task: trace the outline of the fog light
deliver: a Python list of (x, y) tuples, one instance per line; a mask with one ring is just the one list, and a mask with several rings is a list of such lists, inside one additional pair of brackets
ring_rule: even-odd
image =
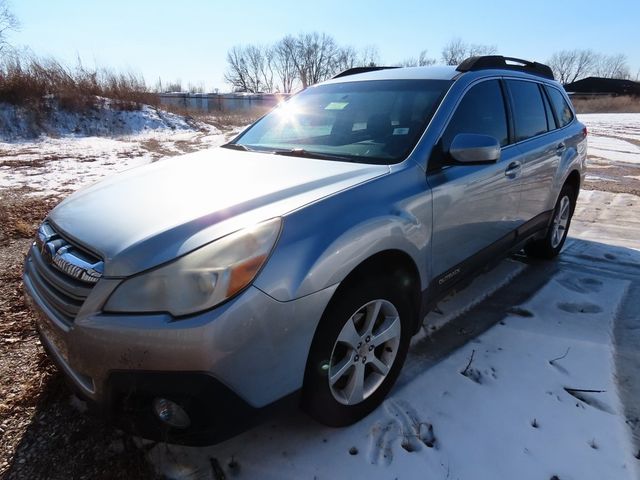
[(178, 428), (187, 428), (190, 424), (190, 418), (182, 407), (173, 401), (163, 398), (156, 398), (153, 402), (153, 410), (157, 417), (164, 423), (170, 426)]

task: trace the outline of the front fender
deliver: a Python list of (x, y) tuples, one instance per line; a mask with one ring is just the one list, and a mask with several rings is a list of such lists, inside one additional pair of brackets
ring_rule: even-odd
[(288, 301), (313, 293), (340, 282), (361, 263), (377, 253), (387, 250), (398, 250), (410, 255), (419, 273), (422, 286), (427, 285), (431, 273), (428, 267), (428, 255), (430, 251), (432, 210), (431, 195), (423, 170), (414, 163), (407, 167), (322, 200), (290, 214), (285, 217), (283, 231), (273, 254), (267, 265), (254, 284), (267, 294), (280, 301)]

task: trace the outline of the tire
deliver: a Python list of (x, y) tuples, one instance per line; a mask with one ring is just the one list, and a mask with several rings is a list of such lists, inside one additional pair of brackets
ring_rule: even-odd
[(537, 240), (531, 242), (525, 246), (525, 252), (530, 258), (551, 259), (557, 256), (561, 250), (565, 242), (575, 208), (577, 194), (570, 185), (565, 184), (562, 188), (553, 211), (553, 216), (552, 221), (544, 238)]
[[(366, 416), (382, 402), (396, 381), (406, 357), (412, 332), (412, 311), (409, 293), (399, 287), (400, 283), (391, 276), (373, 276), (358, 282), (353, 282), (333, 298), (324, 313), (314, 337), (308, 358), (302, 395), (302, 407), (312, 418), (328, 426), (338, 427), (352, 424)], [(372, 318), (377, 310), (378, 316)], [(362, 385), (361, 391), (356, 385)], [(383, 343), (386, 337), (391, 338)]]

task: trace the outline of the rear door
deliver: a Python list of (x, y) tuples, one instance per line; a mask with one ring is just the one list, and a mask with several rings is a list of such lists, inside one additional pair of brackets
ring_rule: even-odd
[[(520, 176), (519, 150), (509, 143), (509, 125), (501, 80), (491, 79), (473, 85), (462, 98), (436, 146), (428, 167), (428, 182), (432, 189), (433, 202), (432, 268), (436, 288), (445, 290), (456, 281), (512, 241), (515, 236), (514, 230), (522, 223), (518, 213), (520, 198)], [(489, 135), (498, 139), (502, 147), (500, 161), (487, 165), (442, 165), (455, 134), (468, 133)]]
[(531, 221), (530, 227), (535, 228), (544, 225), (547, 218), (544, 213), (552, 209), (555, 200), (551, 198), (553, 181), (563, 152), (566, 147), (556, 127), (556, 119), (552, 112), (548, 97), (542, 85), (535, 81), (507, 79), (506, 83), (512, 108), (516, 146), (521, 151), (522, 167), (522, 185), (519, 215), (526, 221)]

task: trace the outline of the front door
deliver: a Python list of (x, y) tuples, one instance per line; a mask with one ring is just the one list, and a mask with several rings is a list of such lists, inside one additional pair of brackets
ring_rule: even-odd
[(490, 135), (498, 139), (502, 147), (500, 159), (496, 163), (485, 165), (452, 165), (433, 168), (432, 157), (428, 170), (427, 180), (432, 190), (433, 202), (432, 268), (436, 290), (444, 290), (476, 266), (472, 260), (481, 261), (497, 249), (501, 250), (515, 238), (515, 229), (524, 222), (519, 215), (521, 168), (520, 152), (515, 145), (509, 145), (509, 132), (502, 85), (498, 79), (491, 79), (472, 86), (463, 97), (436, 147), (440, 152), (441, 159), (446, 157), (450, 143), (458, 133), (468, 133)]

